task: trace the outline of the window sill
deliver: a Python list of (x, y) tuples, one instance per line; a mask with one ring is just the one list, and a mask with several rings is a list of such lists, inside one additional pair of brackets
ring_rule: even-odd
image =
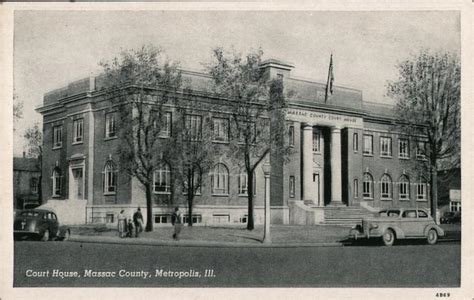
[(417, 160), (423, 161), (427, 161), (429, 159), (421, 157), (416, 157)]
[(55, 150), (63, 148), (62, 147), (62, 145), (58, 146), (53, 146), (52, 150)]
[(77, 142), (72, 142), (72, 145), (78, 145), (83, 144), (83, 141), (75, 141)]
[(153, 193), (159, 195), (169, 195), (172, 193), (170, 192), (165, 192), (161, 191), (157, 192), (158, 191), (154, 191)]
[(213, 197), (229, 197), (229, 194), (212, 194)]
[(50, 197), (55, 198), (61, 198), (61, 195), (53, 195)]
[(425, 199), (416, 199), (417, 202), (426, 202), (429, 200)]
[(373, 157), (373, 152), (372, 154), (370, 153), (363, 153), (363, 156), (369, 157)]
[(312, 153), (315, 154), (320, 155), (323, 153), (320, 151), (313, 151)]
[(364, 197), (363, 200), (370, 200), (371, 201), (375, 199), (370, 197), (371, 198), (368, 197)]
[(411, 200), (408, 198), (400, 198), (399, 201), (405, 201), (409, 202)]
[[(203, 194), (199, 193), (195, 193), (194, 196), (200, 196)], [(187, 192), (182, 194), (185, 196), (189, 195), (188, 194)]]
[(394, 199), (390, 198), (381, 198), (381, 201), (391, 201)]
[(110, 136), (112, 137), (105, 137), (104, 139), (105, 141), (117, 139), (119, 137), (115, 136)]
[(380, 155), (381, 158), (385, 158), (390, 159), (393, 157), (390, 155)]
[(213, 143), (220, 144), (229, 144), (229, 141), (214, 140), (212, 140)]
[[(238, 197), (248, 197), (248, 194), (244, 193), (246, 194), (238, 194)], [(255, 192), (253, 196), (255, 197), (256, 196)]]
[(104, 196), (107, 196), (116, 195), (116, 192), (104, 192)]

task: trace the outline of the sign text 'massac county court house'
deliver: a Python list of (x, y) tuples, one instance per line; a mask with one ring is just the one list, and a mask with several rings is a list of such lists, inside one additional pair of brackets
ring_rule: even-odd
[[(393, 107), (364, 102), (360, 90), (336, 86), (332, 95), (325, 101), (325, 84), (291, 77), (293, 65), (272, 59), (264, 61), (261, 65), (270, 76), (283, 78), (285, 89), (296, 91), (296, 96), (289, 103), (286, 113), (288, 128), (288, 141), (293, 150), (288, 160), (269, 159), (272, 165), (271, 184), (271, 217), (274, 224), (298, 224), (337, 223), (355, 217), (359, 217), (373, 208), (392, 207), (429, 207), (428, 185), (409, 168), (415, 160), (423, 158), (414, 140), (393, 132)], [(69, 223), (115, 223), (117, 214), (122, 208), (131, 214), (138, 206), (146, 210), (145, 193), (136, 179), (130, 179), (120, 168), (116, 150), (120, 142), (117, 111), (103, 95), (103, 77), (97, 76), (74, 82), (63, 88), (49, 92), (44, 97), (44, 104), (38, 110), (43, 116), (44, 150), (42, 171), (44, 179), (42, 183), (43, 199), (48, 199), (46, 204), (62, 211)], [(193, 220), (196, 224), (239, 224), (247, 221), (246, 174), (230, 159), (224, 155), (216, 158), (215, 166), (203, 181), (203, 185), (195, 200)], [(206, 74), (183, 70), (183, 76), (190, 80), (198, 101), (211, 99), (222, 102), (223, 111), (212, 116), (217, 145), (222, 146), (228, 138), (226, 130), (215, 130), (215, 128), (226, 128), (225, 99), (218, 99), (205, 92), (212, 83)], [(154, 185), (154, 221), (156, 225), (170, 222), (171, 207), (159, 200), (170, 195), (173, 187), (171, 183), (172, 169), (168, 164), (163, 163), (156, 167)], [(255, 223), (263, 223), (264, 178), (261, 166), (256, 168), (255, 209)], [(208, 130), (200, 115), (192, 115), (194, 126), (203, 126), (202, 130)], [(173, 109), (166, 116), (173, 119)]]

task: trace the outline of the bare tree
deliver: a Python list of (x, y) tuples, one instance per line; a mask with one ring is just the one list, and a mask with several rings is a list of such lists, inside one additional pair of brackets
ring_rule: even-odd
[(16, 130), (15, 126), (18, 121), (23, 118), (23, 102), (19, 100), (18, 96), (14, 91), (13, 100), (13, 119), (14, 123), (13, 125), (14, 131)]
[[(42, 132), (38, 123), (35, 123), (34, 125), (26, 130), (24, 136), (27, 142), (28, 152), (28, 157), (34, 157), (38, 159), (38, 163), (37, 167), (40, 171), (42, 168), (42, 161), (43, 137)], [(42, 172), (40, 172), (39, 180), (38, 184), (39, 204), (43, 203), (42, 202), (42, 189), (41, 191), (42, 183), (42, 175), (41, 177)]]
[(144, 46), (137, 50), (122, 51), (119, 58), (115, 58), (110, 62), (101, 62), (104, 69), (106, 86), (106, 95), (118, 108), (120, 116), (118, 135), (120, 139), (118, 150), (120, 161), (120, 169), (139, 181), (145, 190), (147, 211), (147, 219), (145, 231), (153, 231), (153, 213), (154, 171), (164, 160), (164, 154), (170, 143), (169, 138), (162, 136), (169, 123), (164, 109), (164, 105), (172, 105), (182, 92), (182, 77), (177, 64), (163, 59), (161, 50), (152, 46)]
[[(231, 127), (232, 137), (229, 152), (245, 169), (247, 177), (248, 216), (247, 229), (254, 230), (254, 179), (256, 167), (270, 153), (271, 145), (277, 142), (278, 135), (283, 136), (285, 131), (284, 121), (275, 123), (283, 126), (279, 128), (274, 127), (270, 131), (270, 124), (276, 116), (279, 120), (285, 120), (282, 111), (284, 107), (283, 84), (281, 80), (270, 81), (260, 67), (263, 50), (252, 51), (243, 57), (239, 54), (226, 52), (221, 48), (214, 48), (213, 53), (214, 61), (206, 66), (213, 80), (214, 86), (214, 92), (227, 99), (231, 114)], [(285, 145), (279, 144), (279, 149), (284, 153)], [(276, 102), (272, 101), (271, 96), (276, 99)], [(269, 92), (272, 85), (273, 90)]]
[(416, 56), (401, 62), (397, 66), (399, 74), (398, 80), (388, 83), (388, 95), (397, 100), (397, 109), (398, 126), (401, 132), (412, 137), (417, 144), (418, 152), (427, 160), (419, 160), (418, 164), (428, 172), (431, 191), (431, 214), (435, 219), (436, 215), (438, 197), (437, 176), (440, 165), (449, 166), (459, 165), (460, 157), (460, 62), (458, 56), (446, 53), (431, 53), (424, 49)]
[[(209, 130), (202, 130), (202, 127), (211, 128), (211, 117), (208, 109), (204, 109), (199, 101), (193, 101), (192, 96), (188, 93), (186, 99), (176, 106), (175, 115), (169, 148), (166, 155), (173, 164), (173, 174), (174, 180), (181, 188), (185, 195), (188, 208), (188, 225), (192, 226), (193, 222), (192, 220), (194, 200), (196, 194), (200, 193), (203, 181), (214, 163), (213, 158), (217, 155), (216, 146), (212, 144), (212, 132)], [(191, 116), (198, 117), (200, 122), (191, 125)], [(202, 111), (208, 111), (203, 116)]]

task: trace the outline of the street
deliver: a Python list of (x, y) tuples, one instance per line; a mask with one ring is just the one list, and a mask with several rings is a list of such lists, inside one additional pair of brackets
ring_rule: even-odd
[(21, 287), (166, 287), (178, 286), (185, 287), (383, 287), (455, 287), (460, 285), (460, 243), (442, 243), (432, 246), (419, 242), (410, 242), (390, 247), (368, 245), (339, 247), (239, 248), (183, 247), (107, 244), (70, 242), (47, 242), (21, 241), (14, 244), (14, 287)]

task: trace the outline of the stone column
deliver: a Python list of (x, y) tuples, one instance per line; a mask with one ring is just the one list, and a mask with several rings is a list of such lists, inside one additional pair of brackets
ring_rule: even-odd
[(303, 200), (314, 200), (313, 185), (313, 181), (312, 177), (313, 173), (313, 153), (312, 148), (313, 128), (311, 124), (303, 124), (303, 145), (302, 149), (303, 161)]
[(331, 149), (330, 153), (331, 157), (331, 205), (342, 205), (342, 185), (341, 162), (341, 129), (337, 127), (331, 127)]

